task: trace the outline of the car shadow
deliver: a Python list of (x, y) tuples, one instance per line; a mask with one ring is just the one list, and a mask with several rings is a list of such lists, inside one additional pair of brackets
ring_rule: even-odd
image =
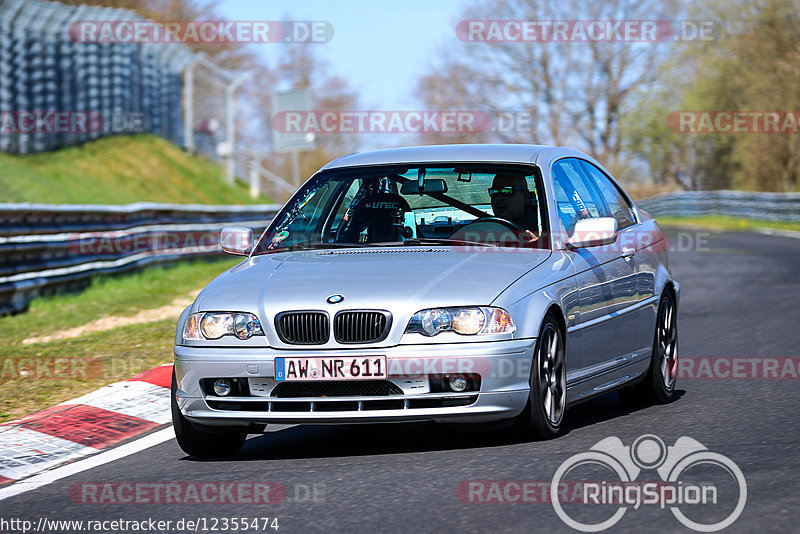
[(236, 459), (244, 460), (317, 458), (376, 455), (494, 447), (513, 443), (512, 439), (503, 432), (482, 431), (476, 427), (457, 428), (461, 425), (422, 422), (418, 423), (396, 423), (341, 425), (300, 425), (248, 439)]
[[(570, 408), (563, 435), (573, 430), (620, 418), (647, 409), (652, 409), (653, 405), (629, 405), (622, 402), (616, 392), (611, 392), (599, 396), (589, 401), (574, 406)], [(676, 402), (685, 395), (686, 391), (676, 389), (673, 393), (672, 402)]]
[[(482, 425), (441, 424), (426, 422), (416, 423), (386, 423), (342, 425), (297, 425), (252, 437), (246, 441), (235, 460), (245, 461), (348, 457), (500, 447), (528, 443), (509, 427)], [(570, 408), (566, 425), (562, 433), (562, 437), (573, 430), (626, 416), (648, 408), (647, 406), (630, 406), (622, 403), (615, 392), (611, 392)], [(235, 458), (219, 459), (200, 459), (186, 456), (183, 460), (204, 462), (227, 461)], [(685, 390), (676, 390), (673, 396), (673, 403), (686, 394)]]

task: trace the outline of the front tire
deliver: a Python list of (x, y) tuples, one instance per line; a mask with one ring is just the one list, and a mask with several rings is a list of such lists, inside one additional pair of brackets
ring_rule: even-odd
[(206, 431), (201, 427), (189, 421), (181, 412), (176, 399), (177, 383), (174, 371), (173, 370), (171, 389), (171, 407), (173, 426), (179, 446), (188, 455), (200, 458), (218, 458), (234, 456), (238, 453), (248, 434), (240, 432), (228, 432), (222, 433)]
[(643, 380), (639, 383), (619, 391), (620, 399), (626, 404), (632, 405), (643, 404), (665, 404), (671, 402), (676, 382), (678, 367), (678, 350), (677, 307), (673, 295), (668, 291), (664, 291), (660, 300), (655, 328), (653, 349), (648, 370)]
[(559, 434), (566, 409), (566, 370), (564, 337), (558, 323), (552, 313), (548, 313), (543, 321), (541, 329), (535, 345), (531, 371), (529, 399), (525, 409), (517, 420), (517, 428), (524, 437), (540, 440), (551, 439)]

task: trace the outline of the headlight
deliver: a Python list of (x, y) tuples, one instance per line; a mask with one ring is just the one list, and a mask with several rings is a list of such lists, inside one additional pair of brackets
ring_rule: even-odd
[(486, 323), (486, 315), (482, 309), (478, 308), (457, 309), (453, 315), (453, 330), (460, 334), (473, 335), (482, 331)]
[(200, 331), (205, 338), (210, 339), (217, 339), (228, 334), (233, 334), (233, 316), (230, 314), (213, 314), (209, 313), (204, 315), (200, 321)]
[(425, 310), (417, 314), (419, 317), (421, 329), (421, 333), (431, 336), (438, 334), (439, 332), (449, 330), (451, 327), (451, 316), (446, 310), (434, 309)]
[(461, 307), (457, 308), (440, 308), (421, 310), (412, 316), (405, 333), (418, 333), (428, 336), (433, 336), (441, 332), (451, 331), (463, 335), (473, 335), (503, 333), (511, 333), (515, 332), (515, 326), (508, 312), (500, 308), (492, 307)]
[(183, 335), (184, 339), (189, 340), (218, 339), (226, 335), (233, 335), (239, 339), (248, 339), (255, 335), (264, 335), (259, 320), (254, 314), (246, 313), (214, 313), (198, 313), (190, 315), (185, 323)]

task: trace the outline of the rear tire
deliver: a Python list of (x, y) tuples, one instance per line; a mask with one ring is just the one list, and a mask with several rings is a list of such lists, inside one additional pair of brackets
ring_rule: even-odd
[(564, 337), (558, 323), (552, 313), (548, 313), (544, 318), (534, 350), (530, 380), (530, 392), (527, 404), (523, 412), (518, 417), (516, 423), (517, 431), (522, 437), (539, 440), (551, 439), (560, 433), (566, 407), (566, 370)]
[(632, 386), (619, 390), (619, 397), (622, 402), (629, 405), (642, 405), (665, 404), (671, 402), (676, 382), (678, 366), (678, 346), (677, 309), (674, 298), (670, 291), (664, 291), (660, 300), (655, 328), (653, 349), (648, 370), (642, 381)]
[(171, 407), (173, 426), (179, 446), (186, 454), (199, 458), (218, 458), (235, 456), (245, 441), (247, 434), (240, 432), (215, 432), (205, 431), (202, 427), (191, 422), (181, 413), (176, 401), (177, 381), (173, 370), (171, 390)]

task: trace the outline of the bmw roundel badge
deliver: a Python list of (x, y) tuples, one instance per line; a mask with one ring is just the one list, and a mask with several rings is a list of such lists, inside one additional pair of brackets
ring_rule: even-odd
[(336, 304), (342, 302), (344, 299), (343, 295), (335, 294), (330, 296), (325, 300), (329, 303), (332, 304)]

